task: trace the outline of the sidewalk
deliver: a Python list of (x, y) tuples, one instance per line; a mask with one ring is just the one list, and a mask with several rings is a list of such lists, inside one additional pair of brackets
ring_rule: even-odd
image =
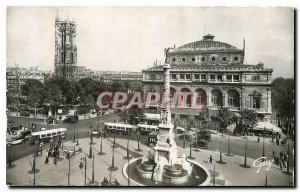
[[(277, 168), (272, 166), (268, 172), (265, 171), (267, 167), (262, 167), (259, 173), (256, 174), (258, 168), (252, 166), (254, 160), (247, 157), (247, 164), (252, 167), (246, 168), (240, 165), (244, 163), (244, 157), (233, 155), (235, 156), (228, 156), (223, 153), (222, 157), (225, 164), (221, 164), (217, 162), (210, 164), (207, 161), (211, 154), (216, 162), (219, 160), (219, 152), (204, 150), (197, 151), (199, 152), (192, 151), (192, 156), (196, 158), (195, 160), (213, 173), (213, 165), (215, 165), (216, 175), (216, 186), (264, 186), (265, 182), (266, 174), (268, 175), (268, 186), (292, 186), (293, 176), (285, 174)], [(36, 158), (36, 168), (40, 170), (40, 172), (36, 174), (36, 185), (51, 186), (67, 186), (68, 161), (65, 157), (55, 165), (53, 163), (53, 159), (49, 158), (49, 162), (47, 166), (44, 163), (46, 155), (46, 151), (44, 150), (42, 155)], [(99, 182), (100, 184), (104, 177), (109, 178), (110, 172), (107, 168), (111, 165), (112, 159), (112, 147), (113, 139), (103, 139), (103, 150), (106, 154), (101, 156), (97, 154), (100, 148), (100, 139), (94, 138), (95, 145), (92, 145), (95, 157), (95, 180)], [(7, 169), (6, 173), (7, 183), (18, 186), (25, 186), (32, 185), (33, 175), (27, 172), (31, 170), (30, 161), (34, 160), (31, 155), (15, 161), (16, 167)], [(89, 138), (79, 139), (79, 146), (84, 151), (71, 159), (71, 170), (70, 185), (75, 186), (84, 186), (84, 169), (79, 169), (80, 158), (85, 157), (89, 151)], [(126, 162), (128, 161), (122, 158), (126, 155), (126, 150), (127, 140), (116, 138), (115, 159), (115, 166), (119, 168), (117, 171), (113, 171), (111, 177), (113, 182), (116, 178), (122, 186), (127, 186), (127, 181), (122, 173), (122, 169)], [(144, 145), (140, 144), (140, 148), (144, 151), (140, 152), (136, 152), (137, 146), (137, 141), (130, 140), (130, 155), (135, 158), (144, 155), (146, 152), (148, 147)], [(87, 184), (91, 180), (92, 174), (92, 159), (87, 158)], [(189, 148), (184, 148), (178, 147), (178, 157), (184, 152), (188, 158), (189, 155)], [(64, 143), (64, 147), (74, 147), (76, 144), (69, 141)]]

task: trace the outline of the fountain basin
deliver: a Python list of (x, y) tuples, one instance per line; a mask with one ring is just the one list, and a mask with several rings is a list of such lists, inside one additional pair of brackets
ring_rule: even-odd
[[(123, 174), (127, 180), (128, 178), (128, 170), (129, 174), (130, 182), (136, 185), (141, 186), (208, 186), (211, 180), (209, 172), (207, 169), (197, 162), (188, 159), (187, 161), (191, 163), (193, 168), (192, 175), (191, 173), (190, 179), (186, 170), (182, 169), (181, 165), (177, 164), (170, 166), (164, 166), (163, 181), (161, 182), (154, 182), (152, 179), (152, 174), (155, 167), (152, 163), (155, 163), (150, 161), (146, 161), (142, 163), (142, 157), (138, 157), (140, 158), (131, 159), (128, 167), (128, 163), (125, 164), (123, 168)], [(150, 171), (150, 167), (153, 169)]]

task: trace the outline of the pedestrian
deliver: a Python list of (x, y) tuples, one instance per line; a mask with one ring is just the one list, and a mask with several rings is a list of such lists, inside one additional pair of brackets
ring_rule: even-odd
[(279, 145), (279, 139), (277, 138), (276, 140), (276, 144)]
[(287, 162), (287, 154), (284, 154), (284, 161)]
[(51, 149), (49, 149), (48, 153), (48, 157), (51, 157), (52, 153)]
[(260, 137), (258, 136), (257, 141), (259, 144), (260, 140)]
[(54, 158), (53, 161), (54, 164), (57, 165), (57, 158)]
[(12, 160), (9, 156), (8, 161), (8, 167), (11, 168), (12, 166)]
[(210, 155), (209, 159), (209, 163), (212, 164), (213, 160), (212, 155)]
[(46, 155), (45, 164), (48, 164), (49, 160), (49, 157), (47, 156)]
[(273, 159), (275, 157), (276, 153), (276, 151), (274, 149), (273, 151), (272, 155), (273, 153)]
[(283, 152), (281, 150), (279, 154), (280, 155), (280, 159), (283, 159)]
[(115, 180), (115, 186), (119, 186), (120, 184), (117, 180), (116, 178)]

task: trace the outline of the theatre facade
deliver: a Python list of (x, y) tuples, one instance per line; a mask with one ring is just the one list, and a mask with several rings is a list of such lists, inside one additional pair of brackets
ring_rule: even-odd
[[(244, 60), (245, 52), (245, 40), (243, 43), (243, 48), (241, 49), (227, 43), (219, 41), (215, 41), (213, 35), (204, 35), (202, 40), (186, 44), (176, 48), (175, 46), (167, 51), (166, 59), (170, 64), (171, 68), (170, 77), (170, 93), (172, 101), (175, 94), (180, 96), (175, 98), (176, 104), (171, 109), (172, 115), (176, 117), (186, 114), (197, 115), (200, 111), (204, 109), (208, 110), (212, 113), (222, 107), (227, 107), (231, 112), (236, 112), (243, 108), (251, 109), (257, 112), (258, 116), (262, 118), (269, 118), (271, 114), (271, 93), (272, 69), (264, 67), (262, 63), (251, 65), (245, 64)], [(148, 68), (142, 71), (143, 75), (143, 82), (144, 94), (151, 92), (163, 93), (163, 64)], [(159, 108), (161, 104), (161, 100), (157, 102), (151, 102), (150, 106)], [(196, 102), (197, 107), (191, 107), (193, 102)], [(186, 105), (180, 105), (184, 99)]]

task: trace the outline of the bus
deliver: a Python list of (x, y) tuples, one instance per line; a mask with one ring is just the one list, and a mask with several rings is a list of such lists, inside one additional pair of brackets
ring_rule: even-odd
[(47, 142), (48, 142), (56, 137), (59, 137), (59, 135), (61, 139), (65, 139), (66, 135), (67, 128), (56, 128), (56, 129), (46, 130), (34, 132), (32, 132), (29, 138), (30, 142), (30, 144), (34, 144), (34, 140), (36, 137), (40, 140), (38, 141)]
[(126, 124), (120, 123), (109, 123), (105, 122), (104, 124), (104, 128), (108, 134), (114, 134), (112, 133), (121, 134), (131, 134), (134, 130), (135, 132), (137, 127), (133, 125)]
[(157, 131), (159, 131), (159, 130), (158, 126), (154, 125), (140, 124), (138, 124), (137, 133), (139, 133), (143, 135), (149, 135), (149, 133)]

